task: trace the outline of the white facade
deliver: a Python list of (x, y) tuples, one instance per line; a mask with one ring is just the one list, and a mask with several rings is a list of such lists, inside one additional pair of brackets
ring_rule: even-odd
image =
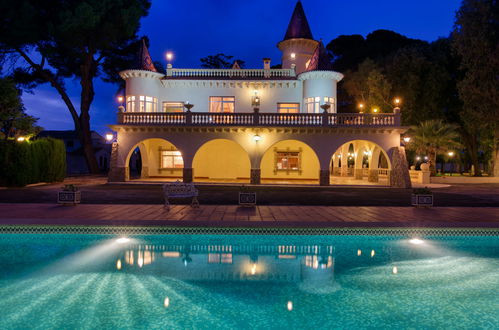
[(117, 141), (114, 145), (109, 181), (124, 181), (130, 179), (130, 161), (132, 153), (140, 150), (142, 168), (140, 178), (182, 179), (186, 181), (248, 182), (256, 184), (263, 182), (315, 182), (325, 186), (335, 182), (334, 176), (351, 176), (358, 181), (378, 182), (381, 177), (386, 179), (385, 184), (402, 187), (410, 184), (404, 150), (400, 150), (400, 134), (406, 130), (400, 126), (400, 108), (389, 114), (337, 114), (337, 83), (343, 78), (342, 74), (331, 70), (322, 43), (313, 40), (300, 2), (298, 2), (284, 40), (277, 44), (282, 54), (282, 69), (270, 69), (269, 60), (265, 58), (261, 69), (180, 69), (169, 66), (164, 73), (155, 72), (155, 68), (150, 65), (144, 68), (123, 71), (119, 74), (126, 82), (125, 104), (118, 113), (118, 125), (111, 126), (117, 133)]

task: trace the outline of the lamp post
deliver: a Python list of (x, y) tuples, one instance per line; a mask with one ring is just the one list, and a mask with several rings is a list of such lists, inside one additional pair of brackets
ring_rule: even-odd
[(453, 159), (454, 155), (455, 155), (453, 151), (449, 151), (447, 154), (449, 158), (451, 165), (450, 175), (451, 177), (454, 170), (454, 166)]
[(358, 105), (359, 111), (359, 113), (363, 113), (364, 105), (363, 103), (359, 103)]

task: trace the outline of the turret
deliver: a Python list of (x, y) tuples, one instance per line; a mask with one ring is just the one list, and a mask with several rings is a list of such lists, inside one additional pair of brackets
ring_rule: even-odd
[(282, 68), (288, 69), (295, 65), (296, 74), (298, 74), (306, 70), (309, 61), (314, 51), (317, 47), (318, 43), (313, 37), (306, 17), (304, 11), (301, 1), (298, 1), (295, 7), (285, 35), (283, 40), (276, 45), (282, 51)]

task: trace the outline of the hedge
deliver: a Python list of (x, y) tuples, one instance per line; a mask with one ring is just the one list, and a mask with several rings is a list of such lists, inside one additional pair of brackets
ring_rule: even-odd
[(0, 141), (0, 186), (23, 186), (34, 183), (43, 182), (58, 182), (64, 179), (66, 172), (66, 151), (63, 141), (50, 138), (43, 138), (32, 141), (20, 142), (12, 140), (4, 140)]

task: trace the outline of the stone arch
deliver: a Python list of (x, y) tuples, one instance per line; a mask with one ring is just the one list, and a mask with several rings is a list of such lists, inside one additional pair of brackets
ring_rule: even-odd
[[(379, 182), (382, 177), (382, 183), (390, 184), (390, 171), (392, 167), (387, 151), (375, 142), (368, 140), (359, 139), (345, 142), (334, 151), (331, 157), (331, 172), (333, 176), (351, 177), (355, 180), (362, 180), (370, 182)], [(381, 156), (386, 160), (387, 168), (381, 168), (379, 160)], [(353, 153), (350, 147), (353, 145)], [(347, 158), (346, 162), (342, 161)]]
[(138, 148), (140, 151), (140, 155), (142, 166), (140, 173), (140, 178), (143, 179), (152, 177), (163, 178), (178, 179), (182, 178), (183, 162), (183, 158), (182, 153), (173, 143), (166, 139), (162, 138), (149, 138), (140, 141), (132, 146), (126, 155), (125, 160), (127, 174), (125, 178), (130, 179), (130, 161), (132, 158), (134, 151)]
[(238, 143), (231, 139), (218, 138), (210, 140), (202, 144), (195, 152), (192, 163), (194, 181), (198, 181), (233, 182), (249, 182), (250, 178), (251, 162), (247, 151)]
[(261, 180), (271, 183), (274, 182), (278, 183), (287, 182), (297, 182), (318, 183), (320, 167), (320, 160), (315, 150), (307, 143), (297, 139), (284, 139), (275, 142), (266, 149), (261, 155), (260, 164), (261, 176)]

